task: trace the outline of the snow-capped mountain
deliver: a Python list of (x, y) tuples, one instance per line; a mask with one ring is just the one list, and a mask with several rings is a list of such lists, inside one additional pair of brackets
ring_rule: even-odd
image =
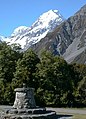
[(35, 44), (41, 40), (41, 39), (45, 37), (48, 32), (50, 32), (63, 22), (64, 20), (63, 16), (60, 14), (58, 10), (49, 10), (48, 12), (44, 13), (39, 17), (35, 23), (33, 23), (31, 27), (21, 26), (15, 29), (14, 31), (9, 38), (6, 38), (4, 39), (5, 41), (10, 43), (11, 44), (16, 43), (20, 44), (23, 50), (26, 50), (27, 49), (34, 44)]
[(51, 10), (43, 14), (39, 17), (35, 23), (33, 23), (31, 27), (21, 26), (15, 29), (14, 31), (9, 38), (5, 38), (1, 36), (0, 40), (1, 39), (2, 41), (3, 39), (11, 44), (15, 43), (19, 43), (22, 47), (23, 51), (27, 50), (28, 48), (32, 48), (39, 56), (42, 49), (45, 49), (51, 51), (53, 54), (61, 56), (68, 62), (71, 63), (71, 62), (84, 63), (86, 64), (86, 5), (84, 5), (78, 12), (74, 14), (75, 15), (68, 18), (68, 19), (64, 21), (64, 19), (60, 14), (58, 10)]
[(84, 5), (78, 12), (74, 14), (75, 15), (70, 17), (61, 24), (54, 30), (53, 31), (52, 33), (46, 35), (46, 37), (44, 38), (39, 42), (35, 45), (32, 46), (32, 49), (40, 55), (41, 48), (42, 49), (50, 50), (53, 54), (61, 56), (68, 62), (71, 63), (71, 62), (75, 62), (84, 64), (85, 63), (86, 65), (86, 5)]
[(0, 36), (0, 41), (2, 41), (6, 38), (4, 36)]

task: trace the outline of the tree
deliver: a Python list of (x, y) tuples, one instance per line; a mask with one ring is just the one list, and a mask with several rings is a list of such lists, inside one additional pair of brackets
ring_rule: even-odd
[(79, 98), (79, 102), (78, 103), (83, 106), (86, 106), (86, 75), (79, 83), (78, 87), (78, 91), (79, 95), (78, 94)]
[[(44, 51), (41, 56), (41, 58), (40, 62), (37, 66), (38, 68), (39, 82), (39, 86), (43, 92), (42, 97), (45, 101), (47, 106), (48, 104), (55, 105), (67, 104), (67, 100), (68, 90), (72, 95), (73, 91), (73, 81), (70, 74), (70, 67), (64, 59), (60, 57), (56, 56), (55, 56), (49, 52), (48, 51)], [(37, 94), (39, 98), (40, 93), (37, 89)], [(50, 95), (45, 95), (48, 94)]]
[(15, 72), (16, 61), (17, 61), (20, 56), (20, 53), (16, 51), (15, 51), (11, 48), (12, 47), (7, 44), (8, 43), (3, 42), (1, 43), (0, 44), (0, 79), (1, 79), (7, 82), (11, 82), (13, 77), (13, 72)]
[(21, 82), (25, 82), (26, 83), (30, 86), (34, 87), (35, 85), (36, 80), (35, 79), (35, 74), (34, 74), (36, 71), (37, 67), (36, 66), (39, 61), (40, 61), (37, 55), (30, 49), (26, 51), (23, 55), (22, 59), (19, 59), (17, 63), (16, 72), (14, 74), (14, 78), (15, 76), (14, 80), (16, 80), (14, 81), (21, 80)]

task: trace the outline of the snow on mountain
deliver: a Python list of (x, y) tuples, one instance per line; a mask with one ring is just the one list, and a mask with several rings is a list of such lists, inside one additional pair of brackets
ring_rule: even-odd
[(11, 35), (11, 36), (15, 36), (20, 34), (20, 35), (26, 32), (29, 28), (25, 26), (21, 26), (17, 28), (16, 28), (12, 34)]
[(31, 47), (39, 56), (40, 54), (41, 49), (45, 49), (51, 51), (54, 55), (58, 55), (64, 58), (67, 62), (72, 63), (70, 62), (74, 63), (75, 62), (84, 64), (85, 63), (86, 65), (86, 5), (85, 5), (78, 11), (72, 16), (70, 17), (57, 27), (53, 30), (54, 31), (48, 34), (42, 39), (41, 40), (41, 41)]
[(2, 41), (6, 38), (4, 36), (0, 36), (0, 41)]
[(20, 44), (23, 50), (26, 50), (27, 49), (34, 44), (35, 44), (41, 40), (41, 39), (45, 37), (48, 32), (50, 32), (65, 20), (64, 19), (60, 14), (58, 10), (50, 10), (47, 12), (42, 14), (35, 23), (33, 23), (31, 27), (21, 26), (15, 29), (14, 31), (9, 38), (7, 38), (3, 39), (7, 42), (10, 42), (10, 44), (16, 43)]

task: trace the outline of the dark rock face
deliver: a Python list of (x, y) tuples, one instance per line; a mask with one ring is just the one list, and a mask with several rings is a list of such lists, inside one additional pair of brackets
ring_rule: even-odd
[[(85, 63), (86, 58), (85, 57), (83, 62), (81, 62), (81, 58), (84, 56), (80, 57), (81, 54), (85, 55), (86, 45), (86, 5), (84, 5), (75, 15), (69, 18), (56, 28), (53, 32), (46, 34), (48, 35), (44, 38), (38, 43), (32, 46), (32, 49), (38, 53), (39, 55), (41, 50), (42, 49), (46, 49), (51, 51), (56, 55), (60, 55), (64, 57), (68, 62), (72, 62)], [(76, 46), (74, 46), (75, 42), (77, 42)], [(75, 51), (75, 56), (74, 54)], [(71, 49), (71, 53), (70, 51)]]

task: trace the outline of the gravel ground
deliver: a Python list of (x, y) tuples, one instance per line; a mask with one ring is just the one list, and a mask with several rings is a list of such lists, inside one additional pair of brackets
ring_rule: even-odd
[[(75, 109), (71, 108), (73, 109), (69, 108), (45, 108), (48, 110), (56, 111), (57, 115), (57, 119), (72, 119), (72, 117), (73, 115), (71, 114), (86, 114), (86, 109)], [(1, 105), (0, 108), (0, 116), (2, 111), (3, 112), (13, 107), (11, 106), (5, 106)], [(1, 119), (1, 118), (0, 117), (0, 119)]]

